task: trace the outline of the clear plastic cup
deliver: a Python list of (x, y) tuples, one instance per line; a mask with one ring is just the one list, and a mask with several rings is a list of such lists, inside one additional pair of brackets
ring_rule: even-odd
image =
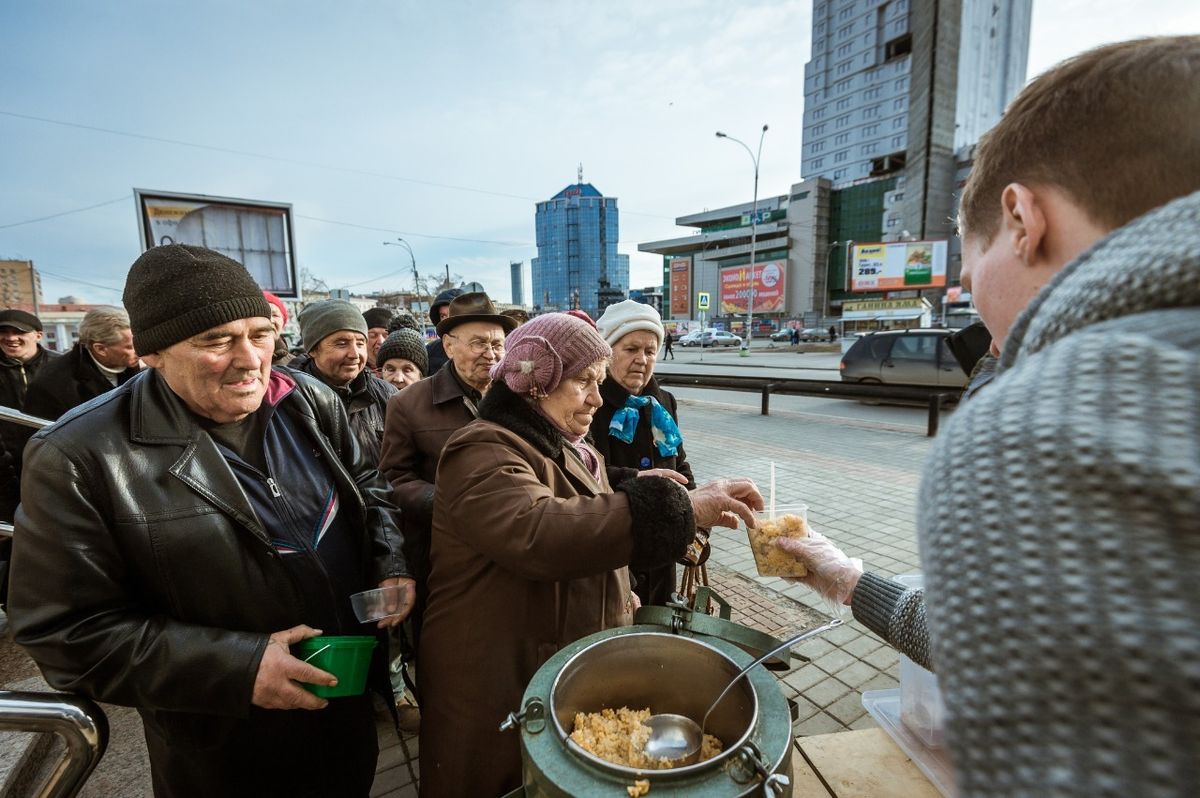
[(777, 548), (773, 542), (776, 537), (807, 537), (809, 533), (807, 523), (807, 505), (801, 504), (776, 505), (774, 519), (770, 515), (769, 508), (754, 514), (757, 525), (754, 529), (747, 527), (747, 534), (759, 575), (766, 577), (800, 577), (808, 574), (804, 564), (791, 555)]
[(365, 591), (351, 595), (351, 601), (354, 612), (359, 621), (365, 623), (380, 620), (398, 615), (403, 609), (407, 585), (393, 585), (386, 587)]

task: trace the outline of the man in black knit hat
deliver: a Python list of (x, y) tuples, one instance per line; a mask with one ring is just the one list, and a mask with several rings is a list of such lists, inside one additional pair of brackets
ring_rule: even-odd
[[(194, 246), (172, 245), (147, 250), (131, 267), (124, 294), (136, 350), (150, 368), (93, 403), (33, 436), (26, 450), (22, 503), (17, 514), (9, 615), (15, 638), (33, 657), (52, 687), (140, 709), (156, 795), (369, 795), (378, 756), (370, 695), (320, 699), (304, 686), (333, 686), (335, 677), (292, 655), (289, 647), (315, 635), (380, 635), (384, 630), (356, 621), (348, 596), (380, 585), (405, 584), (410, 603), (415, 590), (405, 558), (390, 486), (363, 456), (336, 394), (304, 373), (271, 369), (274, 332), (266, 299), (243, 266), (219, 253)], [(383, 646), (376, 646), (369, 684), (390, 699)], [(395, 626), (401, 615), (378, 624)]]

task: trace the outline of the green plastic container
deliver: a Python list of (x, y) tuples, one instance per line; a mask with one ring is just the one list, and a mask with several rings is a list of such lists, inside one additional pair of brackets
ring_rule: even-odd
[(331, 687), (305, 683), (305, 687), (316, 696), (326, 698), (361, 695), (365, 689), (372, 652), (377, 644), (376, 638), (371, 636), (320, 636), (305, 640), (293, 647), (293, 655), (337, 677), (338, 685)]

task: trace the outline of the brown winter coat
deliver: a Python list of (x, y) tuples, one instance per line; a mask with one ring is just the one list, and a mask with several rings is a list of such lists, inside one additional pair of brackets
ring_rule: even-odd
[(417, 582), (417, 600), (411, 615), (414, 637), (419, 641), (428, 593), (427, 584), (429, 573), (429, 545), (434, 503), (434, 480), (443, 447), (453, 434), (474, 420), (474, 415), (465, 402), (462, 388), (451, 372), (452, 363), (430, 377), (408, 386), (388, 399), (379, 468), (393, 486), (395, 503), (401, 508), (404, 534), (404, 554)]
[(627, 565), (670, 561), (681, 555), (695, 528), (686, 489), (658, 477), (632, 478), (611, 490), (606, 478), (598, 484), (571, 447), (540, 415), (502, 383), (494, 384), (480, 406), (480, 419), (453, 436), (443, 452), (437, 477), (429, 599), (418, 669), (422, 675), (421, 788), (422, 796), (487, 796), (503, 794), (520, 785), (519, 733), (498, 731), (506, 714), (518, 708), (525, 689), (538, 668), (561, 648), (593, 632), (632, 623)]

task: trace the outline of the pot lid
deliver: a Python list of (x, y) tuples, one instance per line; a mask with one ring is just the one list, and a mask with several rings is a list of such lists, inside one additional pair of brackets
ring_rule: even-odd
[[(645, 606), (638, 609), (634, 619), (635, 624), (652, 624), (666, 627), (676, 634), (687, 632), (693, 635), (719, 638), (739, 647), (756, 659), (767, 652), (780, 646), (784, 642), (759, 630), (731, 621), (731, 606), (708, 586), (697, 587), (694, 603), (690, 608), (686, 604), (670, 602), (665, 606)], [(793, 656), (788, 648), (762, 663), (766, 669), (776, 671), (790, 669)], [(705, 610), (710, 599), (719, 606), (719, 616), (710, 615)], [(809, 660), (797, 654), (796, 659), (803, 661)]]

